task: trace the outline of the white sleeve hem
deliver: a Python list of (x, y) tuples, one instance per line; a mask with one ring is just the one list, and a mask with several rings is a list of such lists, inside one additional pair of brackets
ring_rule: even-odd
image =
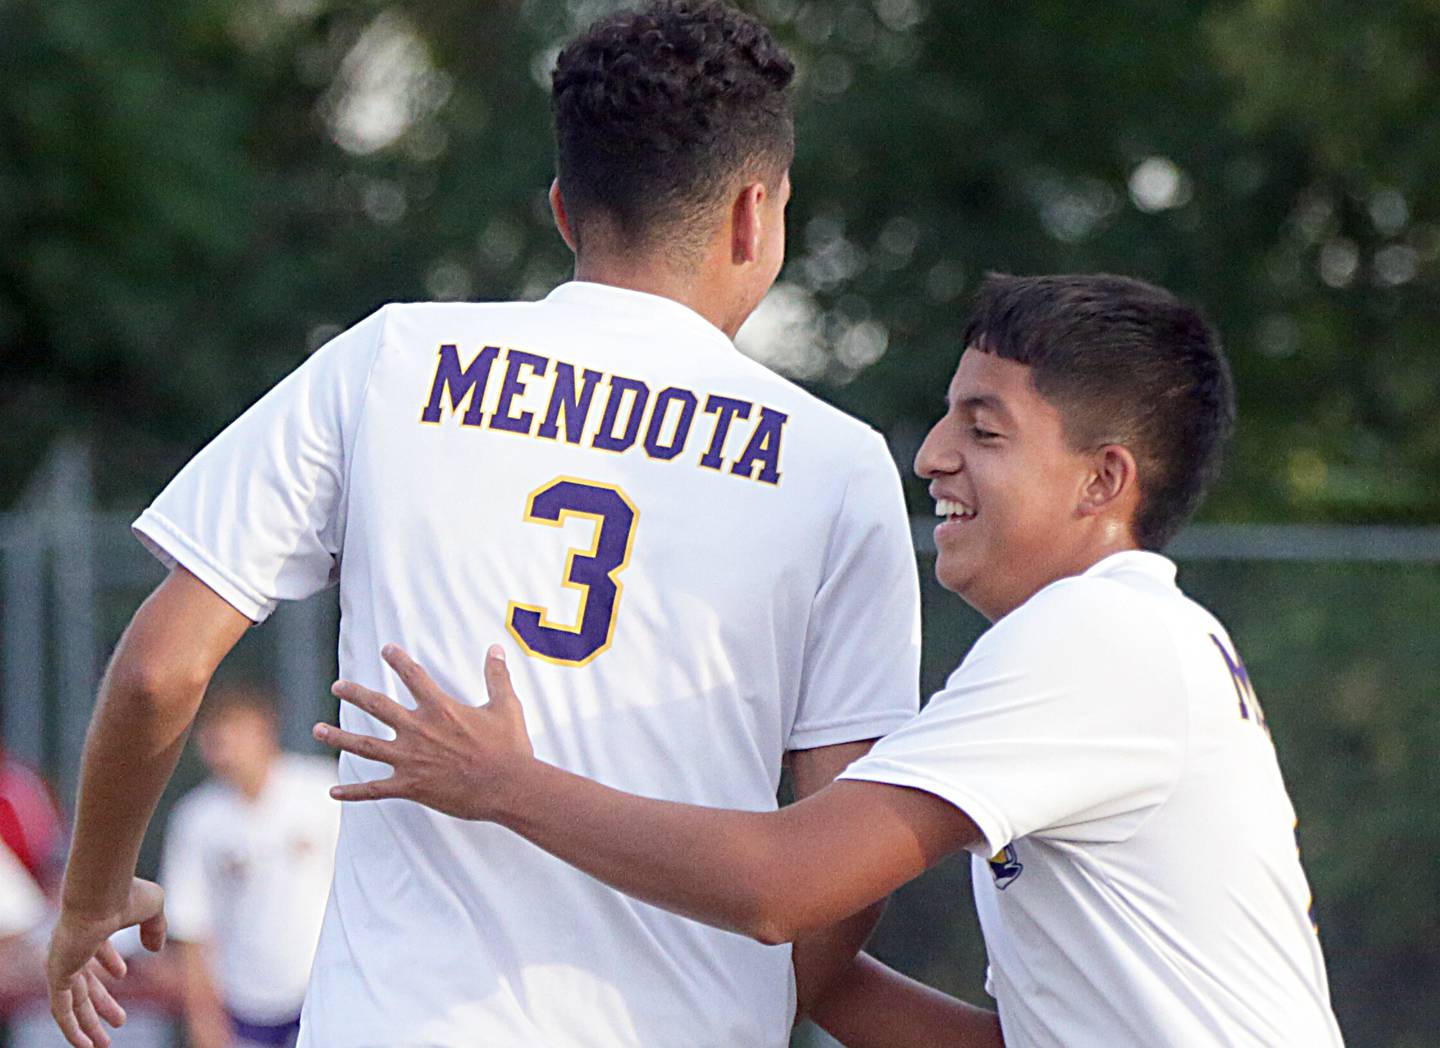
[(222, 567), (215, 558), (152, 507), (145, 510), (132, 525), (132, 530), (144, 546), (168, 568), (180, 565), (193, 574), (235, 609), (255, 623), (263, 622), (274, 610), (279, 601), (265, 599)]
[(940, 780), (885, 759), (871, 756), (858, 761), (840, 774), (837, 779), (872, 782), (921, 790), (936, 796), (960, 810), (976, 825), (984, 839), (979, 845), (966, 849), (976, 856), (987, 859), (1001, 851), (1013, 839), (1007, 823), (993, 806), (977, 795), (952, 783)]
[(898, 708), (891, 711), (872, 711), (860, 716), (852, 717), (817, 725), (797, 726), (792, 729), (786, 746), (787, 750), (803, 750), (858, 741), (881, 738), (912, 720), (917, 712), (912, 708)]

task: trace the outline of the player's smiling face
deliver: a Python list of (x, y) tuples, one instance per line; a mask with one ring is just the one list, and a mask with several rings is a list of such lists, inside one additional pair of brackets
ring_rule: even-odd
[(937, 514), (943, 518), (935, 530), (937, 579), (992, 621), (1008, 613), (1049, 582), (1075, 572), (1077, 551), (1084, 541), (1085, 522), (1076, 509), (1091, 469), (1090, 455), (1074, 450), (1066, 439), (1060, 410), (1036, 392), (1027, 366), (970, 348), (964, 352), (947, 393), (947, 412), (932, 428), (916, 457), (915, 473), (929, 480)]

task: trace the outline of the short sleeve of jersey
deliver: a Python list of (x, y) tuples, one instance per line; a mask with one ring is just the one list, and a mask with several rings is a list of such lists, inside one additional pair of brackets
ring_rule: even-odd
[(787, 749), (805, 749), (879, 737), (909, 720), (917, 710), (920, 639), (919, 588), (916, 561), (898, 474), (882, 436), (868, 430), (857, 453), (826, 551), (824, 577), (813, 603), (805, 641), (801, 694)]
[(187, 942), (202, 942), (210, 939), (213, 929), (211, 892), (207, 878), (203, 843), (198, 823), (203, 813), (194, 803), (201, 798), (192, 797), (181, 801), (169, 821), (162, 856), (160, 880), (166, 894), (165, 903), (168, 935), (177, 940)]
[(138, 537), (168, 567), (182, 565), (253, 622), (265, 620), (280, 600), (300, 600), (336, 581), (342, 540), (347, 466), (365, 390), (382, 339), (385, 311), (380, 311), (333, 339), (223, 431), (180, 472), (133, 525)]
[(911, 787), (935, 794), (964, 811), (986, 838), (971, 849), (984, 858), (997, 853), (1013, 840), (1030, 835), (1080, 842), (1124, 841), (1175, 786), (1184, 758), (1187, 728), (1180, 666), (1165, 628), (1143, 614), (1118, 584), (1078, 577), (1055, 584), (1000, 621), (979, 642), (917, 718), (888, 737), (843, 773), (842, 778)]

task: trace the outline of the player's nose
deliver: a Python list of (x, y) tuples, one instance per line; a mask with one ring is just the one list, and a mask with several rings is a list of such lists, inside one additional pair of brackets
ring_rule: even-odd
[(926, 480), (958, 472), (964, 467), (963, 455), (958, 441), (951, 439), (946, 418), (942, 418), (933, 425), (916, 454), (913, 469), (918, 476)]

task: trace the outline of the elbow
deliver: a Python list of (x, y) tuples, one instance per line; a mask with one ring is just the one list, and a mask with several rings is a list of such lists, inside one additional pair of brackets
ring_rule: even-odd
[(749, 893), (749, 900), (740, 930), (747, 936), (764, 945), (774, 946), (792, 942), (807, 930), (801, 926), (799, 907), (781, 885), (761, 886)]
[(181, 709), (194, 710), (209, 682), (210, 674), (188, 665), (181, 658), (160, 658), (157, 654), (120, 651), (106, 674), (105, 697), (111, 700), (118, 700), (133, 711), (161, 714)]
[(790, 929), (784, 922), (776, 920), (756, 922), (748, 931), (749, 937), (762, 944), (768, 946), (782, 945), (793, 941), (799, 935)]
[[(823, 863), (800, 861), (794, 853), (792, 836), (785, 832), (766, 835), (762, 846), (741, 854), (744, 858), (729, 867), (728, 885), (741, 888), (738, 893), (729, 893), (731, 900), (739, 903), (735, 930), (764, 945), (781, 945), (792, 942), (824, 924), (825, 888), (830, 873)], [(782, 828), (771, 816), (764, 816), (766, 827)]]

